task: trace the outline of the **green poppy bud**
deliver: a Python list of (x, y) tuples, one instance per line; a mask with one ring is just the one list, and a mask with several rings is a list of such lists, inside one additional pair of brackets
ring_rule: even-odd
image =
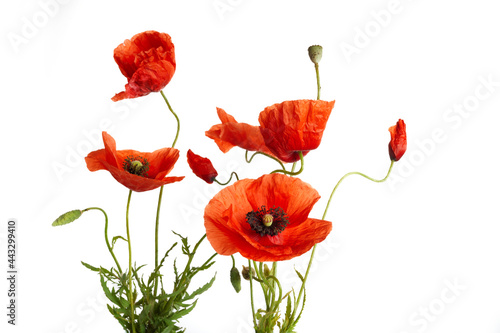
[(241, 279), (240, 274), (237, 268), (233, 266), (230, 272), (230, 280), (233, 287), (237, 293), (239, 293), (241, 289)]
[(271, 275), (271, 271), (267, 264), (264, 264), (264, 276), (267, 277)]
[(79, 218), (82, 214), (82, 210), (74, 210), (63, 214), (56, 219), (52, 224), (52, 226), (58, 226), (67, 224), (72, 222)]
[(250, 269), (249, 267), (243, 266), (242, 271), (242, 275), (245, 280), (250, 280), (250, 275), (251, 273), (252, 274), (252, 278), (255, 277), (255, 271), (252, 267), (250, 274)]

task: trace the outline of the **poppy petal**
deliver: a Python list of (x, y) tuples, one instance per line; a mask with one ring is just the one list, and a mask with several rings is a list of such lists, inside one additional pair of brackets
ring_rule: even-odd
[(317, 148), (320, 144), (325, 127), (334, 105), (335, 101), (330, 102), (319, 100), (295, 100), (291, 101), (286, 101), (267, 107), (260, 113), (259, 117), (260, 129), (266, 145), (272, 153), (284, 162), (294, 162), (300, 159), (298, 152), (302, 151), (304, 156), (309, 151)]
[[(323, 240), (331, 230), (331, 222), (309, 218), (307, 216), (315, 203), (319, 198), (319, 194), (309, 185), (298, 179), (279, 174), (268, 174), (255, 180), (249, 179), (243, 179), (224, 189), (214, 196), (205, 209), (204, 221), (207, 232), (207, 237), (215, 251), (221, 254), (228, 255), (238, 252), (243, 256), (250, 259), (260, 261), (270, 261), (287, 260), (307, 252), (313, 245)], [(280, 207), (287, 214), (289, 225), (276, 234), (258, 234), (247, 221), (248, 213), (257, 210), (263, 206), (269, 208)]]
[(391, 135), (391, 139), (389, 145), (389, 150), (390, 158), (395, 161), (398, 161), (404, 154), (406, 152), (407, 146), (406, 126), (403, 120), (399, 119), (397, 123), (393, 126), (388, 129)]
[[(185, 177), (165, 177), (172, 169), (179, 156), (179, 152), (177, 149), (169, 148), (160, 149), (151, 153), (144, 153), (133, 150), (122, 150), (116, 151), (116, 142), (107, 132), (102, 132), (105, 148), (89, 153), (85, 160), (90, 171), (105, 170), (109, 171), (114, 178), (123, 185), (134, 191), (139, 192), (151, 190), (170, 183), (181, 181)], [(135, 161), (147, 162), (148, 169), (144, 169), (140, 175), (132, 173), (126, 167), (130, 160)]]
[(179, 150), (172, 148), (164, 148), (155, 151), (151, 153), (145, 153), (144, 156), (150, 162), (149, 166), (148, 177), (157, 179), (161, 180), (172, 170), (179, 157)]
[(174, 46), (169, 35), (164, 33), (160, 33), (155, 31), (147, 31), (134, 36), (117, 47), (114, 51), (114, 58), (119, 67), (122, 74), (126, 77), (128, 82), (125, 87), (125, 91), (116, 94), (111, 100), (118, 101), (127, 98), (134, 98), (147, 95), (152, 92), (158, 92), (168, 84), (172, 78), (176, 67)]
[(217, 108), (217, 111), (222, 124), (215, 125), (210, 128), (210, 130), (205, 132), (206, 136), (214, 140), (221, 151), (225, 153), (235, 146), (251, 151), (257, 151), (272, 155), (270, 151), (266, 146), (260, 130), (258, 126), (254, 126), (244, 123), (239, 123), (230, 115), (226, 113), (223, 109)]

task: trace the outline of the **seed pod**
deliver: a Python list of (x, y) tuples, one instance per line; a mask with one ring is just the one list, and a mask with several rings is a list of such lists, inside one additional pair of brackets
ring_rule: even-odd
[(318, 45), (312, 45), (314, 46), (310, 46), (308, 49), (309, 56), (312, 62), (317, 65), (321, 61), (322, 55), (322, 46)]

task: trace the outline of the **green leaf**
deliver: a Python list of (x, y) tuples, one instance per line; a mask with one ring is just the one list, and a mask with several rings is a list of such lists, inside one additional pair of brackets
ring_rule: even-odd
[(52, 224), (52, 226), (59, 226), (71, 223), (77, 219), (82, 215), (82, 211), (80, 210), (72, 210), (58, 217)]
[(196, 306), (197, 300), (193, 302), (193, 304), (189, 307), (178, 311), (168, 318), (171, 320), (177, 320), (182, 317), (190, 313), (194, 308)]
[(120, 239), (125, 240), (123, 241), (128, 242), (127, 239), (123, 238), (125, 237), (119, 236), (115, 236), (114, 238), (113, 236), (112, 243), (112, 248), (114, 248), (114, 246), (117, 240)]
[(292, 309), (292, 304), (290, 295), (288, 295), (287, 299), (287, 303), (285, 317), (286, 318), (288, 319), (290, 317)]
[(81, 260), (82, 265), (86, 267), (87, 268), (92, 271), (99, 272), (100, 270), (100, 269), (90, 265), (82, 261)]
[(116, 310), (117, 309), (113, 308), (108, 304), (107, 303), (107, 307), (109, 311), (118, 321), (121, 324), (125, 331), (128, 331), (129, 327), (128, 326), (128, 322), (122, 317), (120, 315)]
[(173, 326), (169, 326), (162, 331), (161, 333), (172, 333), (174, 328), (176, 327), (172, 325)]
[(301, 273), (294, 268), (294, 269), (301, 281), (302, 282), (304, 282), (304, 278)]
[(207, 283), (201, 287), (196, 290), (188, 296), (183, 299), (183, 301), (190, 300), (208, 290), (213, 284), (216, 278), (215, 274), (214, 277)]
[(109, 300), (119, 306), (121, 306), (120, 300), (118, 299), (116, 295), (109, 290), (102, 274), (100, 279), (102, 288), (105, 293), (105, 294)]

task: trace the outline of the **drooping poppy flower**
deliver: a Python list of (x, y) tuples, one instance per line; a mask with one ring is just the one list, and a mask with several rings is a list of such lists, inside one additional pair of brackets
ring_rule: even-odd
[(317, 148), (321, 142), (322, 136), (327, 122), (334, 105), (335, 101), (330, 102), (319, 100), (296, 100), (292, 101), (287, 101), (267, 107), (259, 116), (260, 129), (266, 145), (274, 155), (284, 162), (294, 162), (300, 159), (298, 152), (302, 151), (304, 155), (308, 152)]
[(284, 162), (295, 162), (300, 160), (299, 152), (305, 155), (319, 146), (326, 124), (334, 105), (335, 101), (330, 102), (319, 100), (294, 100), (280, 103), (267, 107), (259, 115), (260, 126), (253, 126), (243, 123), (239, 123), (222, 109), (217, 109), (219, 117), (223, 123), (211, 127), (206, 133), (208, 137), (213, 139), (224, 153), (237, 146), (250, 151), (259, 151), (273, 156)]
[(389, 153), (391, 160), (397, 161), (403, 156), (406, 151), (407, 147), (406, 126), (403, 120), (399, 119), (396, 125), (389, 128), (389, 131), (391, 135), (391, 139), (389, 145)]
[(114, 58), (120, 69), (123, 75), (127, 78), (128, 82), (125, 86), (125, 91), (116, 94), (111, 100), (116, 101), (128, 98), (134, 98), (147, 95), (151, 92), (158, 92), (164, 88), (170, 81), (174, 74), (176, 66), (175, 57), (174, 46), (169, 35), (165, 33), (161, 33), (154, 31), (145, 31), (134, 36), (114, 49)]
[(204, 158), (194, 153), (190, 150), (188, 150), (187, 155), (187, 160), (190, 167), (195, 175), (203, 180), (208, 183), (212, 184), (218, 174), (211, 162), (208, 158)]
[(131, 190), (138, 192), (152, 190), (166, 184), (180, 181), (185, 177), (165, 177), (173, 168), (179, 156), (179, 150), (172, 148), (165, 148), (157, 150), (151, 153), (145, 153), (132, 150), (116, 150), (116, 143), (112, 136), (103, 131), (102, 135), (105, 148), (89, 153), (85, 160), (90, 171), (105, 170), (109, 171), (117, 181)]
[(243, 179), (225, 188), (215, 195), (206, 207), (204, 216), (207, 238), (216, 252), (222, 255), (229, 255), (239, 252), (243, 257), (258, 261), (276, 261), (287, 260), (305, 253), (315, 244), (324, 240), (333, 228), (331, 222), (307, 217), (311, 210), (320, 197), (317, 191), (308, 184), (299, 179), (280, 174), (268, 174), (256, 179)]

